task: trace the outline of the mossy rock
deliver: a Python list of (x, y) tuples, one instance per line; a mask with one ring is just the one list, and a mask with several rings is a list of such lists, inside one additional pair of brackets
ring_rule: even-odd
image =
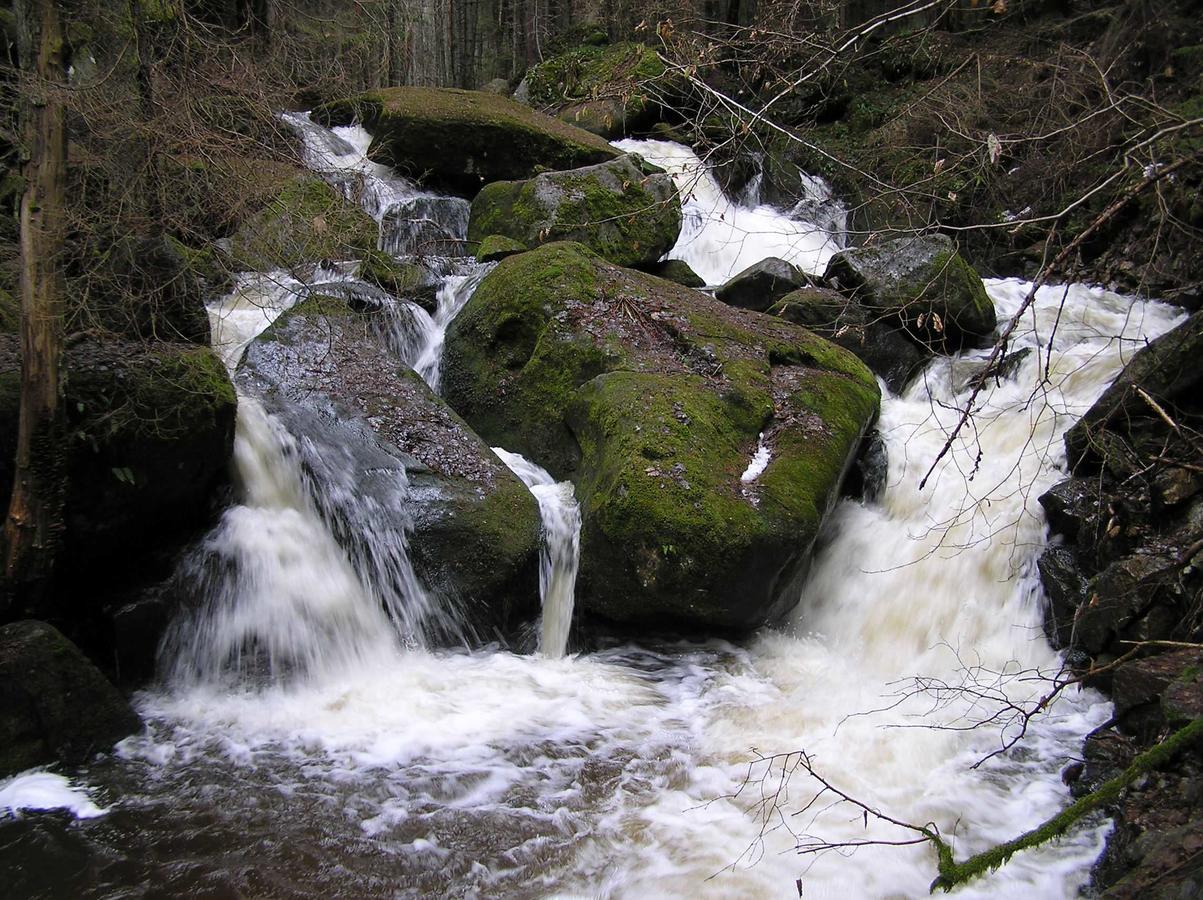
[[(753, 628), (789, 607), (808, 565), (811, 547), (866, 430), (875, 418), (880, 398), (875, 378), (851, 353), (785, 321), (726, 306), (704, 294), (636, 271), (615, 267), (579, 244), (556, 243), (505, 259), (484, 280), (448, 333), (443, 377), (447, 399), (485, 439), (522, 453), (576, 484), (584, 518), (578, 602), (589, 611), (615, 621), (720, 630)], [(773, 456), (765, 472), (749, 484), (741, 480), (762, 435)]]
[(302, 463), (326, 482), (350, 487), (329, 497), (329, 514), (342, 524), (340, 532), (352, 557), (370, 548), (355, 539), (362, 525), (361, 508), (351, 505), (367, 499), (375, 510), (374, 532), (396, 534), (397, 547), (407, 543), (414, 570), (425, 588), (437, 595), (436, 605), (450, 612), (454, 627), (432, 621), (427, 639), (455, 644), (516, 626), (521, 619), (536, 614), (538, 603), (538, 558), (541, 522), (535, 498), (481, 439), (416, 374), (398, 361), (384, 345), (370, 313), (357, 313), (339, 298), (314, 296), (290, 309), (250, 345), (235, 378), (243, 391), (256, 398), (302, 440)]
[(790, 292), (809, 283), (809, 279), (795, 266), (779, 258), (770, 257), (757, 262), (734, 275), (715, 292), (716, 298), (727, 304), (757, 311), (764, 311)]
[(667, 259), (643, 268), (648, 272), (659, 277), (686, 287), (698, 289), (706, 286), (705, 280), (698, 275), (686, 261), (677, 259)]
[(323, 180), (313, 176), (297, 176), (286, 181), (269, 204), (241, 224), (229, 240), (231, 257), (240, 268), (253, 271), (294, 268), (305, 263), (320, 260), (344, 260), (357, 258), (377, 248), (378, 228), (374, 220)]
[[(154, 567), (164, 565), (213, 520), (218, 500), (228, 483), (228, 465), (233, 446), (237, 399), (225, 367), (210, 348), (178, 343), (146, 343), (109, 339), (102, 343), (87, 341), (70, 346), (65, 358), (66, 439), (62, 443), (66, 476), (63, 541), (57, 573), (57, 595), (31, 613), (77, 624), (91, 615), (105, 590), (136, 582)], [(0, 502), (7, 503), (19, 405), (20, 357), (16, 338), (0, 335), (0, 492)]]
[(519, 241), (499, 234), (492, 234), (483, 238), (479, 243), (475, 256), (478, 262), (493, 262), (517, 253), (524, 252), (529, 248)]
[(913, 339), (939, 350), (954, 350), (969, 346), (982, 346), (988, 343), (996, 325), (996, 313), (979, 275), (959, 254), (951, 240), (945, 235), (933, 234), (884, 241), (838, 253), (829, 262), (824, 279), (866, 307), (893, 318)]
[(359, 277), (396, 297), (405, 297), (428, 286), (431, 279), (426, 270), (420, 265), (401, 261), (380, 250), (373, 249), (363, 254), (358, 272)]
[(671, 88), (671, 78), (663, 62), (655, 51), (643, 44), (625, 42), (608, 46), (581, 46), (550, 58), (532, 68), (526, 78), (529, 101), (532, 105), (574, 125), (609, 139), (615, 139), (649, 127), (661, 113), (655, 98), (662, 98)]
[(901, 393), (932, 354), (930, 349), (909, 339), (902, 329), (885, 321), (881, 315), (832, 289), (817, 287), (807, 287), (789, 293), (770, 308), (768, 312), (809, 329), (854, 353), (896, 393)]
[(27, 620), (10, 623), (0, 629), (0, 728), (6, 737), (0, 750), (0, 778), (40, 765), (58, 763), (74, 766), (88, 762), (93, 755), (110, 749), (119, 740), (142, 729), (140, 720), (127, 701), (86, 656), (56, 629), (43, 622)]
[(568, 169), (612, 159), (619, 153), (600, 137), (535, 111), (514, 100), (491, 93), (444, 88), (393, 87), (322, 105), (313, 111), (314, 119), (324, 125), (345, 125), (358, 120), (374, 135), (368, 154), (375, 161), (396, 167), (427, 185), (471, 197), (487, 182), (530, 177), (540, 168)]
[(554, 241), (578, 241), (615, 264), (630, 266), (653, 264), (676, 244), (681, 225), (680, 199), (672, 178), (633, 155), (626, 155), (618, 159), (569, 171), (542, 173), (529, 180), (496, 182), (485, 186), (473, 199), (468, 234), (469, 241), (481, 241), (491, 235), (502, 235), (530, 247)]

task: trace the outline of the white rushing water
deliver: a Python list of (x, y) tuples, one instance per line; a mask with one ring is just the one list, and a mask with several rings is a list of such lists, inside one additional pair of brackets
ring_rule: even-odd
[[(1109, 717), (1109, 705), (1093, 691), (1065, 695), (1035, 724), (1019, 750), (971, 768), (1008, 734), (999, 724), (966, 729), (995, 710), (961, 691), (942, 698), (910, 690), (917, 676), (953, 684), (987, 681), (1002, 702), (1023, 702), (1046, 687), (1021, 673), (1055, 672), (1060, 662), (1041, 632), (1042, 598), (1035, 563), (1046, 536), (1037, 496), (1064, 475), (1063, 432), (1094, 400), (1143, 341), (1172, 327), (1176, 313), (1164, 306), (1078, 286), (1042, 289), (1012, 340), (1012, 348), (1033, 347), (1011, 378), (986, 388), (977, 416), (921, 493), (917, 486), (965, 402), (963, 370), (986, 358), (982, 351), (934, 361), (902, 396), (885, 395), (879, 425), (889, 456), (889, 479), (878, 502), (841, 502), (822, 541), (811, 576), (790, 621), (739, 646), (722, 642), (632, 645), (565, 657), (580, 517), (568, 486), (518, 456), (496, 451), (538, 497), (545, 524), (543, 654), (522, 657), (495, 649), (435, 652), (406, 639), (353, 556), (331, 535), (301, 441), (244, 399), (236, 460), (247, 500), (227, 517), (225, 566), (239, 573), (240, 598), (178, 633), (175, 683), (140, 700), (151, 731), (122, 743), (123, 763), (143, 778), (146, 805), (169, 804), (175, 821), (227, 813), (235, 830), (276, 835), (255, 858), (255, 869), (287, 881), (297, 860), (277, 848), (296, 844), (314, 857), (306, 890), (364, 896), (796, 897), (799, 877), (804, 897), (900, 898), (926, 895), (936, 861), (926, 846), (870, 846), (799, 857), (797, 842), (897, 841), (911, 836), (824, 797), (799, 769), (784, 791), (780, 764), (759, 757), (804, 749), (831, 783), (899, 820), (937, 825), (961, 857), (1030, 828), (1069, 802), (1059, 775), (1088, 731)], [(685, 194), (687, 228), (674, 252), (713, 283), (770, 254), (817, 271), (841, 239), (780, 211), (728, 202), (686, 148), (660, 142), (624, 144), (673, 169)], [(960, 891), (966, 897), (1071, 897), (1085, 880), (1107, 826), (1097, 821), (1040, 850), (1019, 855), (997, 873)], [(476, 270), (444, 274), (437, 312), (405, 357), (436, 387), (442, 335), (483, 274)], [(240, 285), (226, 310), (228, 360), (300, 292), (288, 281), (288, 291)], [(1003, 321), (1017, 309), (1029, 286), (1015, 280), (987, 283)], [(775, 464), (762, 444), (743, 477), (756, 479)], [(259, 677), (279, 667), (306, 677)]]
[[(749, 266), (768, 257), (779, 257), (810, 273), (822, 274), (830, 257), (844, 247), (844, 234), (817, 226), (814, 217), (784, 215), (768, 205), (747, 206), (730, 199), (723, 191), (710, 169), (687, 147), (673, 142), (652, 140), (625, 140), (614, 143), (617, 148), (639, 154), (672, 175), (682, 198), (682, 229), (678, 241), (667, 257), (684, 260), (708, 285), (718, 285)], [(816, 180), (813, 185), (816, 195), (802, 200), (799, 207), (818, 206), (827, 198), (826, 189)], [(828, 225), (832, 220), (828, 215), (823, 222)]]
[(548, 472), (519, 454), (494, 446), (493, 451), (528, 487), (538, 502), (544, 530), (544, 543), (540, 564), (540, 588), (542, 612), (540, 649), (547, 657), (560, 658), (566, 651), (574, 604), (574, 588), (578, 569), (581, 520), (579, 508), (571, 481), (556, 482)]

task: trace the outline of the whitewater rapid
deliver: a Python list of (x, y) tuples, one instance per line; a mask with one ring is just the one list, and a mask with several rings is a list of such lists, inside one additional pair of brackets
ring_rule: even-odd
[[(143, 877), (171, 893), (199, 890), (288, 895), (795, 898), (849, 898), (924, 897), (935, 872), (934, 854), (925, 846), (868, 847), (816, 856), (797, 855), (798, 841), (897, 840), (898, 831), (826, 799), (808, 807), (816, 785), (796, 770), (787, 786), (769, 756), (804, 749), (831, 783), (897, 819), (938, 826), (961, 857), (1033, 826), (1069, 802), (1059, 771), (1078, 754), (1082, 737), (1110, 716), (1108, 703), (1092, 691), (1066, 694), (1033, 727), (1021, 750), (971, 768), (1006, 737), (995, 727), (961, 730), (992, 711), (955, 697), (944, 705), (909, 690), (913, 678), (989, 678), (1007, 700), (1022, 701), (1044, 687), (1014, 675), (1060, 667), (1040, 628), (1043, 600), (1035, 565), (1047, 534), (1037, 496), (1064, 475), (1063, 432), (1095, 399), (1135, 350), (1178, 320), (1172, 308), (1080, 286), (1043, 288), (1012, 338), (1011, 349), (1033, 348), (1012, 377), (986, 387), (978, 414), (922, 492), (917, 485), (958, 417), (966, 372), (984, 363), (986, 351), (933, 361), (901, 397), (884, 393), (879, 426), (890, 460), (886, 487), (875, 502), (843, 501), (832, 516), (798, 607), (785, 623), (745, 641), (610, 643), (590, 653), (519, 655), (498, 649), (436, 651), (406, 643), (366, 621), (348, 560), (341, 600), (281, 552), (265, 561), (288, 573), (289, 589), (274, 591), (270, 616), (283, 628), (345, 615), (354, 646), (331, 663), (322, 655), (301, 679), (183, 678), (139, 698), (148, 733), (123, 742), (108, 774), (125, 787), (121, 808), (134, 822), (121, 863), (98, 864), (91, 883), (100, 894)], [(623, 142), (675, 174), (685, 200), (687, 227), (673, 253), (714, 283), (768, 254), (820, 270), (843, 237), (797, 216), (727, 200), (690, 150), (661, 142)], [(965, 897), (1071, 897), (1085, 881), (1108, 825), (1100, 819), (959, 891)], [(439, 334), (471, 295), (474, 273), (445, 275), (436, 314), (411, 353), (412, 363), (436, 386)], [(286, 306), (302, 294), (289, 282), (288, 300), (232, 301), (222, 321), (237, 323)], [(396, 187), (361, 185), (381, 175), (319, 133), (351, 163), (350, 192), (377, 199)], [(1005, 322), (1030, 287), (1019, 281), (989, 281), (986, 288)], [(286, 473), (276, 504), (320, 527), (320, 518)], [(251, 412), (250, 447), (288, 446), (288, 438)], [(189, 867), (156, 864), (161, 847), (192, 847)], [(562, 647), (568, 624), (544, 621), (544, 647)], [(751, 481), (773, 466), (771, 455), (756, 453), (744, 474)], [(230, 333), (228, 353), (243, 348), (258, 321)], [(559, 491), (557, 507), (571, 533), (567, 491)]]

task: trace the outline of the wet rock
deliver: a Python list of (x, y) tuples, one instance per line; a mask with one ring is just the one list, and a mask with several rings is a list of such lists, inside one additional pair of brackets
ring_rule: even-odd
[[(608, 263), (578, 244), (552, 244), (504, 260), (486, 277), (448, 333), (444, 378), (447, 400), (487, 439), (527, 455), (559, 477), (572, 476), (584, 516), (578, 604), (607, 619), (644, 626), (660, 623), (705, 630), (754, 628), (792, 604), (810, 558), (811, 545), (876, 414), (879, 398), (875, 378), (852, 354), (787, 322), (728, 306), (694, 290)], [(751, 483), (740, 480), (763, 435), (772, 456), (767, 468)]]
[(885, 441), (879, 431), (874, 430), (864, 442), (855, 463), (846, 480), (844, 488), (845, 494), (869, 502), (873, 502), (879, 499), (887, 483), (889, 471), (888, 451)]
[(1087, 596), (1087, 581), (1082, 573), (1074, 549), (1062, 545), (1052, 545), (1045, 549), (1038, 561), (1038, 567), (1044, 589), (1049, 601), (1044, 620), (1045, 633), (1055, 648), (1068, 647), (1071, 642), (1075, 617)]
[(313, 111), (314, 120), (329, 127), (360, 121), (374, 136), (368, 154), (373, 160), (390, 165), (429, 186), (471, 197), (487, 182), (531, 177), (540, 168), (569, 169), (611, 159), (619, 155), (604, 139), (537, 112), (519, 102), (490, 93), (445, 88), (393, 87), (322, 105)]
[(1093, 561), (1099, 559), (1098, 546), (1106, 537), (1111, 517), (1097, 479), (1085, 478), (1070, 478), (1061, 481), (1039, 498), (1052, 531), (1065, 536), (1078, 547), (1084, 558)]
[(656, 97), (663, 98), (671, 88), (672, 78), (656, 52), (641, 43), (619, 43), (614, 45), (578, 47), (548, 59), (531, 68), (523, 82), (527, 86), (525, 102), (562, 120), (608, 139), (617, 139), (650, 126), (661, 113)]
[(995, 310), (977, 273), (961, 258), (951, 240), (944, 235), (935, 234), (877, 242), (868, 246), (843, 251), (831, 258), (824, 279), (867, 307), (895, 319), (912, 338), (940, 352), (987, 344), (996, 325)]
[(769, 313), (806, 327), (854, 353), (896, 393), (901, 393), (930, 357), (931, 351), (909, 339), (901, 328), (887, 323), (880, 314), (871, 311), (836, 291), (827, 288), (807, 287), (789, 293), (769, 309)]
[[(493, 628), (509, 628), (538, 607), (537, 563), (541, 523), (535, 498), (490, 449), (422, 380), (387, 351), (372, 318), (381, 312), (362, 315), (325, 298), (314, 298), (285, 313), (249, 347), (235, 379), (301, 439), (304, 466), (317, 474), (316, 483), (331, 486), (323, 503), (336, 534), (352, 556), (371, 551), (358, 541), (364, 509), (375, 517), (371, 530), (387, 536), (390, 546), (408, 545), (415, 574), (460, 619), (469, 640), (473, 632), (491, 636)], [(431, 634), (431, 639), (461, 640), (458, 634)]]
[(40, 621), (24, 620), (0, 627), (0, 730), (5, 736), (0, 748), (0, 778), (35, 766), (59, 762), (69, 765), (79, 765), (141, 727), (141, 722), (126, 700), (82, 652), (53, 627)]
[(531, 248), (554, 241), (569, 240), (579, 242), (610, 261), (623, 266), (652, 265), (673, 247), (680, 233), (681, 215), (679, 195), (671, 177), (630, 154), (615, 160), (568, 171), (542, 173), (529, 180), (496, 182), (485, 186), (473, 200), (468, 235), (470, 241), (480, 242), (490, 235), (502, 235)]
[[(1106, 461), (1110, 468), (1116, 445), (1106, 439), (1122, 433), (1138, 439), (1143, 432), (1150, 432), (1154, 440), (1166, 426), (1154, 404), (1172, 416), (1180, 406), (1189, 414), (1198, 414), (1203, 388), (1203, 368), (1197, 363), (1203, 356), (1203, 312), (1199, 312), (1137, 352), (1120, 375), (1087, 412), (1065, 435), (1065, 446), (1072, 467), (1095, 471)], [(1143, 465), (1139, 458), (1133, 463), (1122, 462), (1114, 474), (1122, 477), (1129, 469)], [(1140, 442), (1130, 439), (1129, 445)]]
[(760, 261), (733, 276), (716, 291), (716, 298), (733, 306), (765, 312), (776, 302), (792, 291), (809, 283), (808, 279), (794, 266), (779, 258), (771, 257)]
[(706, 286), (705, 280), (700, 277), (684, 260), (670, 259), (646, 267), (645, 271), (664, 279), (691, 288), (702, 288)]
[(1077, 613), (1073, 644), (1094, 656), (1112, 648), (1117, 639), (1129, 637), (1127, 632), (1153, 604), (1156, 595), (1149, 589), (1154, 575), (1173, 565), (1172, 561), (1164, 557), (1146, 554), (1136, 554), (1115, 561), (1089, 580), (1087, 591), (1087, 600)]

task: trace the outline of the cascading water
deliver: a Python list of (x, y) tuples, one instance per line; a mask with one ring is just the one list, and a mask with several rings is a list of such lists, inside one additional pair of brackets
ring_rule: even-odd
[(495, 447), (494, 451), (531, 491), (538, 502), (544, 529), (544, 544), (540, 567), (540, 588), (542, 611), (540, 651), (545, 655), (554, 658), (562, 657), (566, 651), (574, 603), (574, 589), (578, 567), (581, 518), (572, 483), (568, 481), (557, 483), (546, 470), (517, 454)]
[[(779, 257), (809, 272), (822, 272), (829, 258), (844, 247), (843, 208), (832, 201), (825, 187), (817, 179), (809, 182), (817, 193), (800, 201), (798, 216), (785, 215), (768, 205), (745, 206), (728, 198), (709, 168), (688, 147), (668, 141), (626, 140), (614, 143), (618, 148), (644, 156), (673, 176), (681, 196), (683, 217), (681, 235), (667, 257), (684, 260), (709, 285), (718, 285), (749, 266), (768, 257)], [(838, 231), (829, 229), (838, 223)]]
[[(836, 511), (793, 619), (741, 646), (720, 642), (626, 646), (571, 656), (518, 656), (494, 649), (438, 652), (406, 646), (380, 606), (378, 625), (349, 598), (364, 587), (350, 556), (318, 535), (298, 547), (251, 530), (264, 555), (231, 564), (279, 580), (272, 617), (282, 631), (309, 620), (365, 636), (350, 652), (288, 650), (311, 677), (267, 685), (208, 678), (145, 695), (140, 704), (150, 728), (89, 774), (117, 796), (106, 820), (124, 835), (119, 851), (106, 841), (83, 877), (63, 874), (60, 893), (118, 893), (142, 883), (167, 893), (390, 896), (797, 897), (797, 877), (807, 898), (926, 896), (936, 865), (929, 847), (873, 846), (811, 858), (795, 855), (795, 834), (842, 844), (911, 837), (825, 800), (796, 816), (813, 795), (802, 771), (779, 793), (781, 767), (750, 759), (804, 748), (831, 783), (897, 819), (936, 824), (961, 856), (1024, 831), (1068, 802), (1058, 771), (1110, 707), (1092, 691), (1065, 695), (1031, 727), (1022, 749), (970, 767), (1000, 744), (999, 725), (962, 729), (993, 712), (955, 693), (945, 704), (911, 688), (917, 675), (956, 684), (968, 677), (990, 678), (1007, 701), (1021, 702), (1044, 686), (1016, 675), (1059, 666), (1041, 631), (1041, 595), (1034, 564), (1046, 531), (1036, 498), (1064, 469), (1060, 434), (1088, 407), (1141, 342), (1170, 328), (1176, 315), (1167, 307), (1077, 286), (1042, 289), (1011, 344), (1034, 349), (1011, 376), (986, 388), (972, 434), (959, 440), (922, 493), (916, 487), (966, 399), (962, 371), (985, 360), (981, 351), (934, 361), (902, 397), (885, 395), (879, 426), (890, 458), (888, 482), (879, 502), (843, 502)], [(673, 170), (685, 196), (687, 230), (674, 252), (714, 283), (769, 254), (818, 269), (841, 240), (785, 213), (727, 202), (687, 149), (652, 141), (624, 145)], [(1011, 860), (1002, 870), (958, 892), (967, 897), (1069, 897), (1083, 883), (1107, 825), (1101, 821)], [(293, 436), (247, 404), (239, 454), (268, 461), (256, 504), (326, 528)], [(304, 292), (281, 276), (263, 277), (227, 314), (229, 352), (239, 352), (260, 322)], [(438, 311), (409, 354), (429, 382), (438, 384), (436, 340), (470, 295), (475, 272), (445, 272)], [(1028, 285), (1001, 280), (986, 285), (1004, 320), (1017, 309)], [(744, 476), (755, 480), (775, 464), (769, 453), (754, 455)], [(256, 643), (230, 636), (226, 658)], [(557, 562), (549, 536), (549, 595)], [(304, 574), (328, 550), (321, 576)]]

